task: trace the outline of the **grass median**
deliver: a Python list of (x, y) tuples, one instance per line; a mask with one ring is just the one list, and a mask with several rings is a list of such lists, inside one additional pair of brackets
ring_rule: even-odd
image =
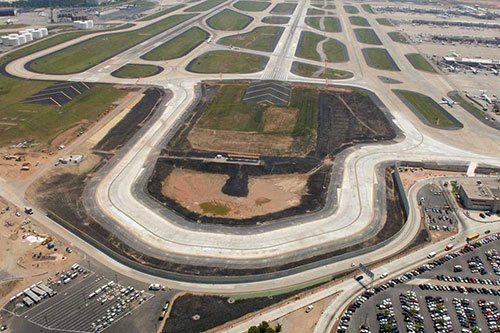
[(193, 27), (174, 38), (166, 42), (142, 56), (143, 59), (153, 61), (161, 61), (179, 58), (187, 54), (209, 37), (209, 34), (204, 30), (197, 27)]
[[(323, 17), (325, 18), (317, 17), (308, 17), (305, 19), (305, 23), (311, 27), (315, 29), (327, 32), (341, 32), (342, 30), (341, 26), (340, 21), (337, 17)], [(320, 19), (321, 21), (323, 18), (324, 28), (325, 29), (321, 29)]]
[(218, 41), (218, 44), (235, 46), (238, 47), (255, 50), (269, 52), (273, 51), (283, 32), (284, 28), (280, 27), (269, 26), (267, 27), (258, 27), (247, 33), (229, 36), (222, 38)]
[(304, 63), (300, 62), (294, 62), (292, 65), (292, 73), (300, 76), (312, 78), (329, 79), (336, 80), (341, 79), (345, 79), (353, 77), (352, 73), (345, 71), (328, 68), (318, 66)]
[(357, 28), (353, 30), (357, 39), (360, 43), (375, 45), (382, 45), (382, 43), (379, 38), (376, 34), (373, 29), (365, 28)]
[(355, 6), (349, 5), (344, 5), (344, 10), (349, 14), (358, 14), (359, 12), (359, 11)]
[(297, 6), (297, 4), (293, 3), (279, 3), (269, 12), (272, 14), (291, 15), (292, 15), (295, 10), (295, 9)]
[(405, 56), (409, 61), (415, 69), (433, 73), (435, 73), (435, 71), (431, 64), (421, 55), (417, 53), (412, 53), (410, 54), (405, 54)]
[(421, 116), (429, 123), (434, 126), (441, 128), (452, 128), (456, 126), (450, 118), (455, 119), (445, 111), (442, 107), (429, 97), (425, 95), (416, 92), (403, 90), (394, 90), (397, 96), (410, 105), (414, 109), (411, 111), (417, 112)]
[(152, 76), (158, 74), (163, 71), (163, 68), (155, 65), (139, 64), (128, 64), (121, 67), (117, 70), (112, 73), (113, 76), (120, 78), (139, 78)]
[(39, 73), (56, 74), (68, 74), (81, 72), (94, 66), (152, 37), (188, 20), (197, 15), (193, 14), (184, 14), (171, 16), (140, 29), (130, 32), (117, 33), (100, 35), (77, 44), (68, 47), (35, 60), (29, 64), (30, 69)]
[(380, 24), (386, 26), (393, 26), (393, 25), (390, 21), (389, 19), (385, 18), (377, 18), (376, 21)]
[(288, 23), (290, 19), (289, 17), (281, 16), (267, 16), (260, 20), (264, 23), (269, 24), (274, 24), (281, 25), (286, 24)]
[(208, 19), (207, 22), (210, 27), (217, 30), (227, 31), (231, 31), (242, 30), (252, 22), (253, 18), (249, 16), (245, 15), (229, 9), (224, 9), (224, 10), (213, 16)]
[(382, 48), (363, 48), (362, 51), (368, 66), (378, 69), (383, 70), (396, 71), (400, 71), (400, 70), (387, 50)]
[(221, 4), (228, 0), (208, 0), (188, 8), (183, 11), (185, 12), (201, 12), (209, 10)]
[(369, 27), (370, 25), (368, 21), (364, 18), (359, 16), (350, 16), (349, 19), (352, 25)]
[(250, 1), (242, 0), (234, 4), (234, 7), (240, 10), (245, 11), (254, 12), (258, 12), (262, 11), (266, 9), (270, 6), (271, 3), (267, 2), (254, 1)]
[(405, 36), (399, 32), (397, 31), (393, 31), (395, 32), (389, 32), (388, 34), (391, 39), (396, 42), (405, 44), (409, 44), (409, 42)]
[(269, 59), (268, 57), (247, 53), (227, 51), (211, 51), (203, 54), (195, 59), (188, 65), (186, 69), (191, 72), (212, 74), (223, 73), (240, 73), (240, 74), (257, 72), (263, 70)]

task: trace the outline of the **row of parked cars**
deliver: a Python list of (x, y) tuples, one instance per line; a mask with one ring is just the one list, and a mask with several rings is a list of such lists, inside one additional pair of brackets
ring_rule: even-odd
[(377, 304), (377, 320), (379, 324), (379, 332), (384, 333), (395, 333), (399, 332), (396, 321), (394, 309), (391, 299), (388, 298)]
[(478, 304), (480, 308), (488, 323), (488, 327), (490, 332), (498, 332), (500, 331), (499, 326), (500, 328), (500, 314), (499, 310), (497, 306), (494, 302), (487, 302), (486, 300), (482, 299), (478, 301)]
[(475, 312), (471, 305), (471, 301), (466, 298), (453, 298), (453, 302), (460, 325), (462, 328), (462, 332), (470, 332), (472, 330), (480, 333), (481, 329), (478, 324)]
[(484, 264), (482, 260), (479, 256), (473, 256), (467, 261), (469, 268), (470, 269), (472, 273), (479, 273), (482, 275), (488, 274), (484, 266)]
[(400, 294), (400, 301), (402, 309), (402, 313), (404, 317), (404, 320), (406, 323), (407, 332), (416, 333), (424, 333), (424, 319), (420, 312), (420, 307), (418, 299), (416, 293), (413, 291), (409, 291), (403, 294)]
[(475, 284), (489, 285), (500, 286), (500, 280), (495, 280), (479, 278), (469, 277), (454, 276), (442, 275), (437, 275), (436, 278), (441, 281), (454, 282), (464, 283)]
[(491, 288), (484, 288), (464, 286), (446, 285), (434, 285), (430, 283), (424, 284), (419, 284), (419, 288), (422, 290), (443, 291), (452, 292), (460, 292), (466, 295), (466, 294), (475, 293), (479, 294), (499, 296), (500, 294), (498, 290)]
[(425, 297), (427, 305), (427, 308), (433, 322), (435, 332), (453, 332), (453, 328), (451, 318), (448, 313), (448, 311), (444, 303), (444, 299), (440, 296), (435, 297), (431, 296), (427, 296)]
[(500, 275), (500, 256), (497, 250), (495, 249), (491, 249), (485, 252), (487, 259), (491, 266), (493, 270), (493, 271), (496, 275)]
[[(468, 244), (462, 249), (449, 253), (428, 263), (422, 265), (409, 272), (408, 272), (381, 285), (365, 291), (362, 295), (358, 296), (355, 300), (347, 309), (342, 316), (337, 329), (337, 333), (342, 333), (346, 332), (352, 317), (357, 310), (369, 299), (373, 296), (390, 288), (403, 283), (437, 267), (444, 264), (449, 261), (462, 255), (473, 251), (493, 241), (500, 239), (500, 232)], [(464, 293), (473, 292), (481, 293), (481, 291), (475, 291), (480, 288), (455, 286), (445, 286), (447, 287), (453, 287), (448, 291), (460, 291)], [(429, 287), (429, 284), (421, 285), (424, 288)], [(499, 291), (493, 290), (493, 294)], [(445, 287), (443, 286), (436, 286), (439, 287)], [(451, 289), (456, 288), (456, 290)]]

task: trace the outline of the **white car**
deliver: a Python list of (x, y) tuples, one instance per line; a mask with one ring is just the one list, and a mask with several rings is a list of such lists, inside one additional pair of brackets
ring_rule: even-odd
[(307, 307), (305, 312), (308, 313), (314, 309), (314, 306), (312, 305), (310, 305)]
[(385, 272), (381, 274), (380, 275), (380, 279), (383, 279), (389, 275), (387, 274), (389, 273)]

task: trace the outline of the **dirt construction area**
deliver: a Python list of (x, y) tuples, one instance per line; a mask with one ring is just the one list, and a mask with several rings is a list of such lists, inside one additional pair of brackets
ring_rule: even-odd
[(174, 169), (167, 178), (163, 188), (163, 195), (174, 198), (186, 208), (199, 214), (216, 215), (222, 215), (229, 218), (247, 218), (279, 211), (299, 205), (302, 195), (306, 193), (307, 175), (302, 174), (294, 175), (272, 175), (253, 177), (249, 177), (248, 182), (249, 194), (245, 197), (237, 197), (224, 194), (221, 189), (230, 177), (226, 175), (216, 175), (185, 169)]
[(244, 100), (248, 89), (256, 84), (263, 88), (251, 94), (271, 95), (266, 81), (239, 81), (225, 84), (207, 82), (201, 85), (201, 100), (167, 144), (148, 184), (149, 193), (159, 201), (193, 221), (199, 222), (240, 224), (236, 220), (256, 223), (316, 211), (323, 206), (331, 175), (330, 171), (338, 153), (353, 145), (393, 139), (396, 134), (385, 114), (378, 106), (377, 98), (364, 90), (299, 84), (290, 84), (289, 104), (272, 105), (272, 99), (261, 98), (259, 103)]

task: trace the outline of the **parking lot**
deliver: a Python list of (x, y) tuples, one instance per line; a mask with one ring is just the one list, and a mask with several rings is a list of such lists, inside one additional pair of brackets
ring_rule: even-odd
[(486, 240), (478, 241), (430, 262), (387, 282), (366, 291), (350, 305), (339, 322), (337, 332), (358, 332), (362, 329), (372, 332), (480, 332), (496, 332), (500, 331), (500, 313), (498, 306), (500, 299), (500, 277), (497, 273), (500, 245), (500, 235), (486, 236)]
[(31, 323), (39, 326), (47, 330), (60, 330), (77, 332), (98, 332), (104, 330), (132, 312), (153, 297), (151, 293), (136, 289), (131, 286), (122, 285), (106, 278), (98, 275), (83, 267), (79, 267), (66, 272), (61, 272), (50, 278), (46, 284), (54, 291), (54, 295), (44, 297), (36, 304), (29, 306), (21, 301), (21, 297), (6, 304), (3, 309), (25, 318)]
[(457, 228), (457, 223), (458, 221), (455, 213), (446, 200), (440, 187), (434, 184), (430, 184), (421, 189), (419, 192), (420, 203), (424, 213), (426, 227), (431, 231), (435, 231), (456, 232)]

